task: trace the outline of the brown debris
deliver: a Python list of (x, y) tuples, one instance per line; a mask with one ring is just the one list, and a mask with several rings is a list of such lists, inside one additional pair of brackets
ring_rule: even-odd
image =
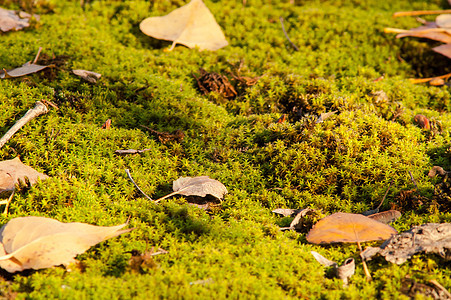
[(196, 76), (197, 75), (192, 74), (196, 80), (198, 84), (199, 90), (205, 95), (211, 92), (215, 92), (220, 94), (226, 98), (235, 98), (238, 94), (235, 89), (226, 76), (213, 72), (209, 73), (201, 67), (199, 70), (200, 75)]
[(159, 266), (156, 263), (153, 258), (155, 255), (166, 254), (169, 252), (161, 248), (152, 247), (149, 251), (141, 252), (137, 250), (132, 250), (131, 253), (132, 255), (128, 262), (131, 269), (138, 272), (142, 273), (150, 269), (154, 269)]
[(103, 125), (102, 124), (101, 129), (105, 129), (107, 130), (111, 128), (112, 119), (111, 121), (111, 119), (107, 119)]
[(396, 235), (385, 242), (379, 247), (369, 247), (360, 255), (365, 259), (370, 259), (377, 254), (384, 256), (387, 261), (398, 264), (402, 264), (412, 257), (415, 254), (420, 252), (433, 253), (440, 255), (443, 259), (450, 260), (451, 258), (451, 223), (443, 223), (439, 224), (435, 223), (431, 223), (413, 227), (408, 231)]
[(152, 135), (158, 138), (159, 141), (164, 144), (168, 142), (182, 142), (185, 136), (185, 134), (180, 130), (175, 130), (175, 131), (171, 133), (165, 132), (160, 132), (143, 125), (139, 125), (145, 129)]
[(416, 298), (416, 294), (421, 294), (427, 297), (434, 299), (440, 300), (451, 299), (451, 295), (447, 290), (442, 287), (440, 287), (435, 284), (436, 280), (430, 280), (428, 284), (420, 283), (413, 279), (411, 279), (408, 275), (402, 280), (401, 291), (402, 293), (412, 298), (412, 299)]

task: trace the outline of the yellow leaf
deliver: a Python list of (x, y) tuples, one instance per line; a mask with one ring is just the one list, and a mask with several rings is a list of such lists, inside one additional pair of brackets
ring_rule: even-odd
[(176, 44), (182, 44), (190, 48), (198, 47), (201, 50), (216, 50), (229, 45), (220, 27), (212, 14), (206, 6), (201, 0), (192, 0), (191, 2), (173, 11), (166, 16), (156, 17), (151, 17), (144, 20), (140, 23), (140, 30), (147, 35), (159, 39), (174, 41), (170, 51), (174, 48)]

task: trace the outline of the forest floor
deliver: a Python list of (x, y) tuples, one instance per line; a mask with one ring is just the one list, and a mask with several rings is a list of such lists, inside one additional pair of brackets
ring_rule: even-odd
[[(450, 187), (441, 177), (427, 177), (434, 164), (451, 171), (451, 87), (413, 84), (407, 79), (437, 76), (451, 72), (450, 60), (430, 49), (440, 43), (411, 37), (398, 39), (382, 30), (386, 27), (409, 29), (420, 25), (414, 17), (392, 18), (395, 11), (429, 10), (450, 8), (445, 1), (379, 1), (373, 0), (337, 1), (252, 1), (205, 1), (224, 33), (229, 45), (216, 51), (201, 51), (180, 45), (167, 52), (172, 43), (145, 36), (138, 26), (147, 17), (164, 15), (187, 3), (181, 0), (147, 1), (74, 1), (22, 1), (0, 0), (0, 6), (39, 14), (41, 19), (22, 31), (1, 33), (0, 68), (12, 69), (32, 60), (42, 46), (38, 64), (53, 65), (37, 73), (17, 78), (0, 79), (0, 132), (1, 136), (38, 101), (47, 100), (59, 106), (28, 123), (0, 149), (2, 161), (19, 156), (24, 163), (50, 176), (46, 181), (16, 190), (7, 215), (0, 215), (0, 225), (21, 216), (44, 216), (64, 222), (83, 222), (107, 227), (128, 222), (133, 231), (100, 243), (77, 257), (80, 264), (11, 274), (1, 270), (0, 291), (5, 298), (56, 299), (217, 299), (364, 298), (405, 299), (430, 293), (432, 279), (451, 290), (451, 264), (438, 255), (420, 253), (399, 266), (379, 257), (367, 262), (373, 280), (366, 280), (357, 244), (314, 245), (306, 241), (308, 227), (295, 231), (280, 231), (294, 219), (271, 213), (276, 208), (315, 209), (321, 217), (337, 212), (359, 213), (376, 208), (388, 189), (381, 211), (396, 209), (403, 214), (392, 226), (400, 232), (421, 224), (451, 222)], [(142, 195), (130, 181), (124, 169), (129, 169), (137, 185), (154, 200), (172, 192), (172, 182), (180, 177), (206, 175), (223, 183), (228, 191), (224, 199), (207, 210), (189, 203), (191, 197), (173, 196), (156, 204)], [(350, 256), (356, 260), (356, 272), (346, 286), (313, 258), (311, 250), (341, 264)], [(197, 86), (203, 69), (223, 84), (223, 91), (204, 92)], [(72, 74), (73, 69), (91, 70), (103, 76), (94, 84)], [(149, 149), (141, 154), (117, 155), (116, 149)], [(419, 113), (429, 120), (429, 129), (414, 120)], [(178, 129), (185, 138), (163, 138)], [(160, 247), (169, 253), (151, 256), (149, 252)], [(323, 113), (336, 112), (320, 123), (316, 121)], [(287, 34), (297, 51), (283, 33), (280, 16)], [(110, 118), (110, 129), (100, 128)], [(369, 241), (362, 248), (381, 244)], [(431, 21), (436, 16), (422, 16)]]

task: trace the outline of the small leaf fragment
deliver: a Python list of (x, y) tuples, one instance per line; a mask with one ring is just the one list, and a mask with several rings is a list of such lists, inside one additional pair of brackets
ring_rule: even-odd
[(28, 180), (31, 186), (32, 185), (36, 184), (38, 180), (44, 180), (48, 178), (48, 176), (35, 170), (32, 168), (24, 164), (20, 161), (19, 157), (15, 157), (17, 158), (0, 162), (0, 193), (7, 191), (11, 191), (15, 189), (15, 184), (26, 183), (26, 180)]
[(398, 232), (393, 228), (380, 222), (359, 214), (343, 213), (339, 212), (326, 217), (317, 222), (308, 234), (306, 238), (311, 243), (318, 244), (322, 244), (344, 242), (360, 242), (378, 240), (386, 240)]
[(87, 81), (91, 83), (96, 83), (98, 79), (102, 78), (101, 77), (101, 74), (95, 72), (84, 70), (76, 69), (78, 70), (72, 70), (73, 73), (78, 76)]

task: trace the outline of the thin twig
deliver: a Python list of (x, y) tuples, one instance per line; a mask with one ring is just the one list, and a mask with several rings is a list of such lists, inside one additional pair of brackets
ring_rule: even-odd
[(377, 207), (376, 209), (378, 212), (380, 208), (385, 200), (387, 195), (394, 180), (395, 179), (392, 179), (383, 198), (380, 203)]
[(279, 17), (282, 28), (284, 34), (287, 39), (295, 49), (297, 51), (299, 51), (299, 49), (290, 39), (285, 29), (283, 21), (283, 17)]
[(33, 60), (32, 64), (36, 64), (39, 58), (41, 51), (42, 51), (42, 47), (39, 47), (39, 48), (34, 60)]
[(415, 186), (417, 193), (418, 191), (418, 187), (416, 182), (410, 170), (407, 172), (409, 172), (411, 179)]
[(25, 115), (14, 124), (4, 135), (0, 140), (0, 148), (2, 148), (7, 141), (22, 127), (27, 123), (36, 117), (37, 117), (48, 112), (48, 110), (47, 106), (40, 101), (37, 101), (34, 108), (27, 111)]
[(143, 192), (137, 184), (136, 184), (131, 175), (129, 169), (125, 169), (125, 171), (131, 181), (138, 190), (147, 198), (152, 201), (154, 201), (153, 199), (149, 197), (146, 193)]
[(451, 9), (447, 9), (449, 10), (431, 10), (415, 11), (399, 12), (395, 12), (393, 15), (393, 17), (412, 16), (424, 15), (433, 14), (444, 14), (451, 13)]

